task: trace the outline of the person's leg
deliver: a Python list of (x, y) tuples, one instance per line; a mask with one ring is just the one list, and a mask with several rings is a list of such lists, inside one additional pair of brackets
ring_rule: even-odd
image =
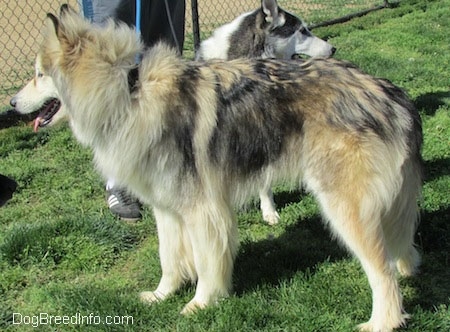
[[(138, 200), (128, 193), (126, 189), (115, 185), (115, 179), (108, 179), (106, 186), (106, 198), (108, 206), (112, 214), (119, 217), (124, 220), (129, 221), (136, 221), (141, 219), (141, 205)], [(84, 17), (93, 23), (100, 25), (104, 23), (106, 19), (111, 17), (116, 19), (115, 14), (117, 8), (123, 0), (78, 0), (81, 12), (83, 13)]]
[(122, 0), (78, 0), (79, 5), (83, 16), (93, 23), (96, 24), (102, 24), (107, 19), (114, 16), (116, 9), (121, 1)]
[[(164, 40), (178, 49), (181, 55), (184, 41), (185, 0), (159, 0), (155, 1), (147, 0), (141, 0), (141, 33), (144, 43), (149, 46), (160, 40)], [(111, 1), (99, 0), (83, 0), (88, 2), (92, 2), (92, 22), (101, 24), (107, 17), (102, 14), (112, 15), (116, 20), (121, 21), (131, 26), (136, 26), (136, 0), (115, 0)], [(113, 179), (109, 179), (106, 190), (108, 195), (107, 200), (111, 212), (123, 219), (128, 220), (137, 220), (141, 218), (140, 203), (129, 194), (126, 189), (115, 186)]]
[(177, 48), (180, 54), (182, 54), (184, 41), (185, 15), (185, 0), (162, 0), (158, 1), (151, 1), (150, 7), (142, 8), (148, 10), (142, 14), (149, 18), (141, 22), (143, 39), (153, 42), (163, 40)]
[[(141, 35), (144, 42), (148, 47), (159, 41), (163, 40), (177, 48), (181, 55), (183, 47), (185, 24), (185, 0), (142, 0), (141, 5)], [(136, 20), (135, 16), (136, 10), (136, 4), (135, 0), (122, 0), (117, 8), (115, 15), (116, 18), (132, 26), (136, 26)]]

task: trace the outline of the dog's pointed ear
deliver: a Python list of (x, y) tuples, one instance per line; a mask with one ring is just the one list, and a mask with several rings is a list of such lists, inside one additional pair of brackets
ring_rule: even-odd
[[(60, 47), (60, 40), (62, 33), (63, 27), (60, 19), (51, 13), (48, 13), (42, 30), (42, 34), (45, 40), (45, 44), (46, 48), (51, 47), (55, 49)], [(41, 47), (45, 45), (43, 44)]]
[[(59, 27), (59, 21), (57, 17), (50, 13), (47, 13), (47, 17), (51, 22), (51, 23), (53, 26), (55, 33), (55, 35), (58, 35)], [(50, 24), (47, 24), (47, 26), (48, 28)]]
[(275, 22), (278, 16), (278, 5), (276, 0), (261, 0), (261, 5), (262, 9), (266, 16), (265, 18), (266, 22), (270, 23)]
[(48, 60), (47, 54), (52, 53), (59, 52), (61, 45), (58, 37), (61, 33), (61, 24), (59, 20), (54, 14), (48, 13), (44, 22), (43, 28), (41, 32), (42, 33), (43, 41), (40, 46), (40, 50), (36, 58), (39, 59), (42, 66), (47, 73), (49, 72), (49, 68), (53, 65)]
[(62, 14), (67, 11), (68, 11), (70, 7), (69, 6), (66, 2), (65, 4), (62, 4), (60, 8), (60, 14)]
[(62, 4), (60, 8), (60, 17), (62, 17), (67, 14), (73, 13), (77, 13), (76, 12), (72, 7), (67, 4)]
[(270, 24), (270, 27), (273, 28), (281, 26), (285, 24), (285, 19), (284, 12), (279, 10), (278, 4), (276, 0), (262, 0), (261, 2), (261, 6), (263, 11), (266, 16), (265, 17), (265, 21)]

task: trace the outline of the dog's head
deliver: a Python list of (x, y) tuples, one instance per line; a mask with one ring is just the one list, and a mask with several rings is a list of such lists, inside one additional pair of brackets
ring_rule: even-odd
[[(117, 23), (110, 19), (101, 27), (92, 24), (68, 6), (63, 5), (58, 16), (48, 13), (43, 32), (43, 41), (39, 51), (39, 55), (43, 71), (51, 77), (61, 100), (65, 107), (71, 127), (76, 137), (84, 144), (91, 144), (93, 136), (90, 124), (96, 123), (111, 114), (110, 108), (120, 102), (129, 102), (130, 94), (111, 93), (111, 90), (129, 92), (128, 73), (135, 65), (136, 56), (142, 51), (142, 44), (137, 34), (128, 26), (124, 23)], [(94, 105), (101, 104), (92, 112)], [(114, 86), (109, 90), (105, 85)]]
[[(35, 72), (34, 76), (16, 95), (11, 98), (10, 103), (18, 113), (25, 114), (37, 112), (38, 114), (34, 122), (34, 131), (37, 131), (39, 128), (54, 124), (67, 117), (66, 109), (62, 103), (53, 79), (48, 73), (48, 69), (44, 68), (43, 61), (42, 52), (36, 56), (35, 65)], [(45, 31), (48, 38), (46, 42), (54, 42), (54, 39), (49, 37), (56, 34), (48, 32), (53, 30), (55, 32), (58, 30), (59, 20), (51, 14), (47, 15), (51, 19), (52, 23), (48, 24)], [(61, 15), (72, 10), (66, 5), (61, 6)], [(53, 45), (45, 45), (49, 48)]]
[(312, 57), (331, 57), (337, 49), (327, 42), (313, 35), (302, 21), (297, 16), (293, 15), (279, 7), (276, 0), (262, 0), (261, 8), (264, 18), (263, 26), (267, 33), (268, 44), (272, 45), (275, 57), (280, 58), (289, 59), (296, 55), (303, 54)]
[(66, 117), (66, 111), (60, 100), (58, 92), (51, 77), (45, 73), (42, 67), (41, 58), (38, 54), (35, 63), (35, 75), (16, 95), (11, 98), (10, 103), (13, 108), (18, 112), (22, 114), (37, 113), (38, 114), (34, 122), (34, 130), (37, 131), (39, 127), (44, 127), (48, 125), (53, 125)]
[[(42, 32), (43, 39), (37, 59), (37, 77), (34, 81), (45, 79), (46, 92), (45, 96), (50, 98), (52, 105), (64, 105), (64, 115), (71, 119), (73, 114), (70, 110), (76, 110), (77, 105), (70, 105), (71, 98), (69, 98), (73, 91), (91, 90), (89, 83), (99, 74), (94, 69), (109, 66), (134, 66), (135, 56), (142, 47), (138, 36), (130, 32), (130, 28), (124, 24), (115, 24), (112, 19), (103, 27), (94, 26), (75, 11), (67, 5), (62, 5), (58, 17), (49, 13)], [(53, 112), (48, 111), (46, 115), (42, 114), (36, 121), (35, 128), (51, 122)], [(15, 97), (14, 101), (16, 109), (19, 105), (19, 98)], [(62, 113), (60, 108), (56, 115)], [(72, 88), (79, 84), (78, 89)]]

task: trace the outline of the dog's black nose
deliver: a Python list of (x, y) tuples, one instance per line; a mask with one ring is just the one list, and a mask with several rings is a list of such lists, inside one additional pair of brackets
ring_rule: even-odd
[(16, 104), (17, 104), (16, 100), (17, 99), (13, 97), (12, 99), (11, 97), (10, 104), (11, 106), (15, 108)]
[(331, 51), (331, 55), (334, 55), (337, 50), (335, 47), (332, 47)]

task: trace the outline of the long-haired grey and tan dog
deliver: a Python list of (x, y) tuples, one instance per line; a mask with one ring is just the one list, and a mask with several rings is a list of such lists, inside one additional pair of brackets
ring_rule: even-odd
[[(285, 59), (290, 59), (297, 54), (302, 54), (314, 57), (329, 57), (337, 50), (332, 45), (314, 35), (309, 31), (300, 18), (282, 9), (276, 0), (261, 0), (261, 5), (259, 9), (239, 15), (236, 19), (218, 28), (211, 37), (202, 42), (197, 54), (198, 60), (222, 59), (227, 60), (238, 58), (266, 58), (271, 57)], [(59, 99), (58, 92), (51, 78), (43, 70), (40, 57), (37, 57), (35, 63), (35, 76), (11, 99), (10, 104), (20, 113), (31, 113), (35, 111), (40, 111), (34, 122), (34, 130), (37, 131), (41, 127), (58, 123), (61, 119), (66, 119), (66, 112), (65, 107)], [(272, 192), (269, 187), (262, 187), (260, 191), (261, 207), (263, 219), (271, 225), (278, 223), (279, 215), (276, 210)]]
[(134, 31), (123, 25), (108, 24), (104, 29), (92, 26), (64, 5), (58, 18), (49, 13), (40, 54), (44, 70), (51, 76), (68, 110), (71, 126), (78, 140), (93, 149), (96, 165), (104, 176), (119, 180), (143, 201), (153, 206), (159, 236), (162, 279), (154, 292), (141, 292), (141, 298), (148, 302), (162, 301), (188, 281), (197, 281), (195, 296), (182, 310), (185, 314), (212, 303), (229, 293), (234, 259), (238, 245), (234, 205), (242, 203), (265, 183), (288, 181), (298, 186), (302, 181), (318, 200), (332, 231), (360, 261), (368, 277), (373, 293), (372, 317), (360, 328), (369, 331), (388, 331), (403, 324), (408, 316), (404, 313), (395, 269), (403, 275), (414, 273), (420, 258), (413, 244), (418, 210), (417, 201), (421, 186), (421, 123), (418, 113), (402, 91), (387, 81), (374, 78), (363, 73), (350, 64), (331, 59), (317, 59), (304, 62), (273, 60), (236, 60), (228, 62), (213, 61), (201, 63), (182, 60), (162, 43), (144, 53), (135, 82), (135, 56), (143, 49)]

